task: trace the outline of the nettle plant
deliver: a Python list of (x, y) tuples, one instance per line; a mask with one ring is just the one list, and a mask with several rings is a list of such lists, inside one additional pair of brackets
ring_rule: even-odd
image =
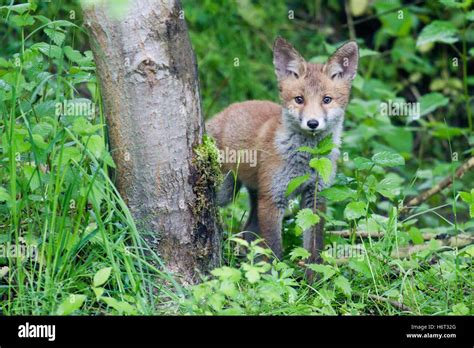
[[(331, 136), (327, 136), (313, 148), (306, 146), (300, 147), (297, 151), (305, 152), (309, 152), (312, 156), (309, 162), (309, 167), (313, 169), (315, 173), (315, 179), (314, 204), (313, 209), (309, 208), (306, 208), (299, 211), (296, 217), (296, 234), (301, 235), (303, 231), (314, 226), (319, 223), (320, 217), (317, 213), (317, 199), (320, 177), (324, 183), (328, 183), (333, 169), (332, 163), (328, 158), (324, 156), (329, 154), (335, 146), (332, 140)], [(307, 174), (293, 178), (289, 183), (287, 188), (286, 195), (289, 196), (300, 186), (312, 178), (311, 173), (307, 173)]]
[[(393, 210), (397, 198), (400, 194), (400, 184), (403, 179), (393, 173), (387, 173), (384, 168), (399, 166), (405, 163), (404, 159), (401, 155), (385, 151), (374, 154), (371, 158), (357, 157), (351, 162), (354, 168), (354, 177), (348, 177), (341, 174), (336, 176), (336, 181), (334, 185), (319, 192), (315, 188), (314, 197), (314, 205), (313, 209), (308, 208), (302, 209), (296, 214), (295, 225), (295, 235), (301, 235), (304, 230), (315, 227), (320, 221), (323, 216), (328, 226), (349, 226), (352, 233), (352, 244), (355, 244), (356, 228), (359, 224), (363, 224), (369, 229), (381, 221), (387, 221), (381, 216), (371, 214), (380, 203), (383, 197), (387, 200), (392, 202), (392, 208), (386, 206), (387, 210)], [(299, 151), (309, 152), (312, 156), (309, 162), (309, 169), (314, 170), (315, 176), (310, 173), (295, 178), (290, 181), (286, 192), (288, 196), (308, 180), (316, 180), (317, 184), (321, 179), (324, 183), (328, 183), (333, 168), (330, 160), (326, 157), (334, 147), (331, 137), (327, 136), (313, 148), (309, 147), (301, 147)], [(340, 203), (347, 202), (343, 211), (344, 221), (338, 221), (329, 215), (318, 210), (318, 195), (332, 203)], [(396, 213), (392, 211), (391, 216)]]
[(202, 314), (209, 315), (213, 314), (224, 315), (260, 314), (271, 313), (276, 310), (280, 311), (273, 314), (279, 314), (297, 311), (296, 301), (298, 296), (297, 290), (299, 286), (295, 279), (294, 274), (295, 269), (283, 262), (276, 259), (271, 263), (262, 258), (271, 256), (271, 250), (257, 245), (262, 243), (262, 239), (257, 239), (251, 242), (233, 236), (229, 241), (234, 243), (246, 253), (245, 258), (238, 267), (232, 267), (226, 266), (214, 269), (211, 273), (213, 278), (193, 287), (190, 298), (183, 301), (182, 305), (189, 314)]
[[(367, 219), (371, 210), (371, 204), (374, 205), (380, 201), (380, 195), (393, 202), (400, 193), (401, 178), (393, 173), (386, 173), (384, 168), (399, 166), (405, 164), (404, 158), (398, 154), (385, 151), (374, 154), (370, 159), (363, 157), (356, 157), (353, 162), (355, 168), (354, 172), (355, 178), (345, 177), (343, 180), (344, 187), (340, 183), (321, 192), (322, 196), (333, 202), (339, 202), (347, 200), (352, 200), (346, 206), (344, 210), (344, 218), (349, 221), (354, 236), (356, 226), (359, 219), (363, 218)], [(379, 175), (384, 177), (378, 180)]]
[[(389, 173), (385, 173), (384, 168), (399, 166), (405, 163), (404, 159), (401, 155), (385, 151), (374, 154), (371, 158), (357, 157), (353, 160), (355, 177), (337, 176), (335, 185), (320, 191), (319, 195), (332, 202), (339, 202), (351, 200), (344, 209), (344, 217), (354, 225), (357, 220), (367, 216), (371, 203), (377, 203), (378, 194), (392, 201), (400, 194), (400, 178), (396, 175)], [(309, 167), (315, 171), (317, 184), (320, 177), (324, 183), (328, 182), (333, 169), (331, 161), (326, 157), (335, 146), (329, 135), (313, 148), (307, 147), (300, 147), (299, 151), (309, 152), (312, 156), (309, 162)], [(321, 212), (317, 212), (317, 202), (313, 209), (307, 208), (300, 210), (296, 217), (297, 233), (301, 235), (302, 231), (319, 223)], [(304, 183), (311, 178), (311, 173), (291, 179), (286, 194), (288, 196)], [(314, 195), (316, 203), (319, 194), (316, 188)], [(379, 181), (376, 174), (381, 174), (385, 177)]]

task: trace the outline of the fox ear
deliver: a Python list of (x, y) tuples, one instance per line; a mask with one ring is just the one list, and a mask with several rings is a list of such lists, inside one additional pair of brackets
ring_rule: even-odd
[(336, 51), (329, 59), (324, 68), (326, 72), (331, 79), (344, 78), (342, 79), (353, 80), (356, 74), (357, 70), (359, 57), (358, 46), (355, 41), (351, 41), (338, 48)]
[(275, 41), (273, 48), (273, 62), (278, 80), (282, 80), (290, 76), (293, 76), (297, 78), (304, 75), (306, 67), (305, 62), (301, 55), (294, 49), (292, 45), (282, 38), (278, 37)]

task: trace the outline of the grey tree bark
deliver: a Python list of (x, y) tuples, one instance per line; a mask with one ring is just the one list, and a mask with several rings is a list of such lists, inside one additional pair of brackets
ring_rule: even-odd
[(85, 24), (89, 31), (104, 103), (112, 155), (116, 164), (116, 184), (137, 222), (138, 226), (154, 249), (158, 251), (168, 268), (188, 284), (199, 281), (199, 275), (216, 266), (219, 259), (220, 247), (219, 232), (217, 227), (212, 185), (203, 181), (201, 169), (196, 165), (194, 148), (202, 142), (204, 124), (201, 112), (200, 96), (195, 57), (189, 39), (183, 12), (179, 0), (130, 0), (131, 4), (122, 18), (114, 17), (107, 5), (114, 2), (97, 3), (83, 8)]

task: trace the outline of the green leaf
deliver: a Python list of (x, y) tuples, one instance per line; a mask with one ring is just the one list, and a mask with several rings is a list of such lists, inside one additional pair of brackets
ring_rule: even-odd
[(383, 26), (383, 32), (396, 37), (403, 37), (409, 35), (414, 21), (413, 16), (407, 8), (403, 8), (400, 10), (403, 14), (403, 16), (398, 15), (400, 14), (397, 7), (401, 4), (397, 1), (374, 1), (373, 6), (377, 10), (378, 19), (382, 22)]
[(468, 21), (474, 21), (474, 10), (470, 10), (472, 11), (467, 12), (465, 16)]
[(238, 282), (241, 278), (241, 271), (238, 269), (232, 268), (227, 266), (223, 266), (225, 267), (217, 268), (211, 271), (211, 274), (215, 276), (220, 278), (222, 280), (226, 280), (234, 282)]
[(371, 168), (374, 164), (374, 162), (369, 159), (362, 157), (356, 157), (354, 160), (354, 164), (357, 170), (366, 170)]
[(304, 231), (317, 224), (320, 220), (319, 216), (314, 213), (311, 209), (307, 208), (301, 210), (297, 213), (296, 220), (296, 224)]
[(382, 133), (381, 136), (387, 143), (387, 144), (397, 152), (402, 153), (400, 152), (410, 153), (412, 152), (413, 144), (413, 139), (412, 132), (404, 127), (386, 127), (389, 129), (383, 130), (381, 129)]
[(50, 45), (46, 43), (42, 42), (34, 44), (33, 44), (30, 49), (35, 49), (39, 51), (45, 55), (50, 58), (55, 58), (59, 59), (62, 55), (62, 51), (61, 48), (55, 45)]
[(332, 186), (332, 187), (325, 189), (320, 192), (320, 195), (326, 198), (331, 201), (335, 202), (339, 202), (349, 198), (354, 198), (356, 195), (356, 191), (349, 188), (350, 187), (344, 186)]
[(298, 248), (294, 248), (290, 253), (290, 260), (293, 261), (296, 259), (300, 259), (304, 260), (309, 258), (311, 255), (306, 249), (301, 247), (296, 247)]
[(471, 192), (462, 192), (464, 191), (459, 192), (461, 198), (464, 202), (469, 203), (474, 203), (474, 189), (472, 189)]
[(386, 177), (379, 182), (375, 184), (375, 190), (385, 197), (392, 199), (396, 196), (400, 194), (400, 182), (395, 180), (394, 179), (390, 177)]
[(323, 280), (326, 280), (330, 278), (335, 274), (336, 274), (336, 270), (331, 266), (330, 265), (314, 264), (307, 264), (307, 267), (312, 270), (318, 273), (322, 273), (323, 275)]
[(250, 266), (248, 267), (247, 268), (247, 272), (246, 270), (245, 275), (247, 279), (250, 283), (256, 283), (259, 279), (260, 281), (260, 273), (257, 267), (254, 267)]
[(249, 242), (244, 239), (236, 237), (232, 237), (231, 239), (230, 237), (230, 240), (236, 243), (245, 247), (245, 248), (249, 248)]
[(461, 315), (465, 316), (470, 314), (470, 311), (468, 307), (463, 303), (458, 303), (452, 307), (452, 313), (455, 315)]
[(48, 145), (44, 140), (43, 137), (39, 134), (33, 134), (32, 137), (32, 141), (35, 146), (40, 149), (45, 149), (49, 146)]
[(439, 2), (449, 8), (453, 8), (458, 9), (465, 8), (469, 7), (472, 2), (471, 0), (463, 1), (460, 2), (456, 0), (439, 0)]
[[(61, 165), (63, 166), (67, 164), (71, 161), (79, 162), (82, 156), (80, 151), (77, 147), (73, 146), (74, 147), (67, 147), (62, 149), (63, 154), (62, 155), (62, 160)], [(57, 154), (53, 162), (56, 167), (59, 164), (60, 154)]]
[(231, 308), (226, 308), (220, 311), (219, 311), (218, 315), (225, 316), (233, 316), (244, 315), (245, 313), (242, 308), (238, 307), (233, 307)]
[(45, 28), (44, 31), (47, 36), (58, 46), (61, 46), (63, 43), (66, 37), (66, 35), (62, 32), (61, 31), (48, 28)]
[(264, 285), (258, 287), (259, 294), (260, 296), (265, 302), (270, 303), (280, 303), (284, 300), (283, 299), (281, 295), (283, 292), (280, 288), (272, 284), (264, 284)]
[(433, 129), (431, 132), (432, 135), (440, 138), (449, 140), (449, 139), (454, 137), (463, 135), (463, 133), (464, 133), (462, 128), (455, 127), (451, 127), (444, 123), (431, 123)]
[(33, 5), (32, 3), (22, 3), (24, 4), (20, 4), (9, 6), (10, 5), (4, 6), (0, 6), (0, 10), (9, 10), (17, 13), (22, 14), (27, 11), (31, 9), (32, 9)]
[(45, 122), (40, 122), (34, 126), (32, 131), (34, 135), (35, 134), (38, 134), (42, 136), (44, 138), (43, 139), (48, 137), (53, 131), (54, 127), (50, 124)]
[(351, 14), (355, 17), (357, 17), (363, 15), (366, 11), (370, 2), (367, 0), (352, 0), (350, 1), (349, 2), (349, 7)]
[(332, 163), (329, 159), (325, 157), (320, 157), (322, 158), (315, 158), (311, 159), (309, 165), (317, 171), (325, 183), (328, 183), (331, 175), (332, 169)]
[(458, 31), (454, 24), (448, 21), (435, 20), (423, 28), (419, 36), (418, 37), (416, 45), (419, 46), (423, 45), (427, 43), (434, 42), (446, 43), (450, 44), (458, 41)]
[(92, 287), (92, 289), (94, 292), (96, 296), (96, 298), (98, 301), (103, 294), (105, 290), (105, 289), (101, 287), (95, 288), (97, 287)]
[(469, 257), (474, 257), (474, 244), (471, 244), (460, 251), (460, 254), (464, 254), (465, 252), (465, 254), (471, 256)]
[(346, 207), (344, 211), (344, 217), (349, 220), (355, 220), (366, 215), (366, 203), (362, 202), (350, 202)]
[(302, 146), (297, 149), (300, 152), (307, 152), (312, 154), (315, 155), (317, 154), (317, 149), (309, 147), (310, 146)]
[(86, 296), (81, 294), (70, 294), (66, 299), (62, 301), (60, 305), (58, 307), (56, 314), (59, 315), (68, 315), (79, 309), (83, 304), (86, 298)]
[(351, 257), (353, 258), (350, 258), (348, 266), (357, 272), (361, 274), (366, 278), (371, 278), (372, 274), (371, 273), (370, 268), (365, 260), (358, 260), (357, 258)]
[(83, 117), (78, 117), (73, 123), (72, 130), (76, 133), (80, 135), (90, 135), (95, 133), (103, 127), (101, 124), (96, 125), (92, 125), (87, 119)]
[(341, 275), (342, 276), (337, 277), (334, 282), (335, 286), (341, 290), (346, 296), (350, 296), (352, 292), (351, 286), (349, 280), (343, 276)]
[(71, 27), (73, 26), (78, 27), (77, 25), (69, 21), (65, 20), (55, 20), (54, 22), (50, 22), (52, 26), (57, 27)]
[(423, 95), (419, 100), (420, 106), (420, 117), (430, 113), (439, 108), (440, 107), (446, 106), (449, 102), (449, 98), (448, 98), (441, 94), (434, 92), (436, 93), (431, 93)]
[(383, 167), (391, 167), (403, 165), (405, 164), (404, 158), (398, 154), (394, 153), (391, 153), (387, 151), (383, 151), (375, 154), (372, 157), (372, 161), (376, 164)]
[(40, 187), (41, 183), (40, 179), (37, 172), (36, 166), (29, 165), (25, 165), (23, 168), (23, 172), (28, 182), (29, 182), (30, 190), (33, 191)]
[(222, 294), (218, 293), (213, 293), (209, 298), (208, 303), (212, 308), (213, 309), (216, 311), (222, 310), (225, 301), (225, 297)]
[(424, 243), (424, 239), (422, 234), (419, 229), (418, 229), (415, 227), (411, 227), (409, 231), (408, 232), (409, 235), (414, 244), (422, 244)]
[(359, 57), (362, 58), (370, 56), (379, 55), (380, 53), (376, 51), (370, 49), (364, 48), (360, 48), (359, 51)]
[(296, 177), (290, 180), (290, 181), (287, 188), (286, 195), (287, 197), (291, 195), (296, 189), (309, 179), (310, 175), (309, 173), (304, 175)]
[(113, 308), (119, 312), (121, 314), (123, 313), (131, 315), (136, 315), (137, 311), (135, 307), (128, 303), (124, 301), (119, 301), (114, 298), (110, 297), (101, 297), (100, 299), (104, 301), (107, 305)]
[(329, 135), (327, 136), (319, 142), (316, 148), (317, 152), (317, 154), (321, 155), (325, 155), (331, 152), (332, 149), (336, 146), (333, 142), (332, 135)]
[(112, 268), (111, 267), (108, 267), (100, 269), (94, 276), (93, 283), (94, 288), (95, 287), (98, 287), (106, 283), (109, 278), (110, 277)]
[(1, 187), (0, 188), (0, 202), (9, 202), (11, 199), (11, 197), (9, 193), (5, 188)]
[(192, 293), (195, 300), (199, 302), (202, 301), (207, 298), (211, 291), (211, 287), (209, 283), (204, 283), (196, 285), (192, 289)]
[(102, 158), (105, 164), (109, 166), (109, 167), (116, 168), (115, 162), (114, 161), (112, 157), (108, 152), (104, 152)]
[(101, 159), (105, 149), (104, 139), (101, 136), (97, 135), (93, 135), (88, 138), (87, 143), (87, 148), (97, 159)]
[(25, 15), (16, 15), (12, 16), (10, 20), (11, 20), (14, 25), (21, 27), (33, 25), (35, 22), (34, 18), (27, 14), (23, 14)]
[(236, 287), (234, 282), (229, 280), (223, 280), (221, 284), (219, 290), (225, 295), (230, 297), (234, 297), (238, 295), (238, 291)]
[(65, 46), (64, 48), (64, 52), (67, 58), (71, 61), (79, 65), (80, 66), (87, 65), (92, 62), (92, 56), (91, 56), (86, 53), (90, 51), (85, 51), (85, 56), (83, 56), (81, 52), (73, 49), (71, 46)]

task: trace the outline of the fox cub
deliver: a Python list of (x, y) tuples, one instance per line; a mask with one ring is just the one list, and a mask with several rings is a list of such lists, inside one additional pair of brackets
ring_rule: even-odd
[[(259, 233), (277, 257), (282, 257), (282, 241), (281, 234), (283, 215), (289, 199), (285, 194), (290, 180), (310, 172), (309, 165), (310, 153), (297, 151), (302, 146), (313, 147), (330, 133), (336, 146), (328, 156), (334, 166), (330, 182), (334, 177), (341, 139), (345, 109), (348, 104), (352, 81), (356, 74), (359, 54), (357, 44), (351, 41), (340, 47), (328, 60), (325, 64), (313, 64), (305, 61), (299, 53), (287, 42), (280, 37), (275, 40), (273, 51), (273, 62), (279, 86), (281, 105), (268, 101), (248, 101), (231, 105), (211, 119), (206, 125), (208, 133), (214, 138), (221, 153), (232, 151), (254, 151), (257, 155), (257, 162), (252, 164), (244, 161), (221, 161), (221, 168), (226, 177), (218, 193), (218, 204), (223, 205), (231, 202), (235, 185), (238, 190), (243, 184), (248, 190), (252, 207), (244, 230)], [(312, 254), (311, 261), (320, 262), (320, 253), (323, 248), (323, 231), (324, 223), (322, 218), (315, 230), (311, 229), (303, 233), (303, 245)], [(309, 180), (292, 194), (302, 196), (301, 203), (302, 207), (313, 208), (316, 174), (312, 172), (313, 180)], [(318, 200), (318, 210), (325, 211), (324, 202)], [(326, 185), (320, 180), (318, 191)], [(236, 183), (231, 171), (237, 174)], [(248, 233), (245, 237), (251, 239), (252, 234)]]

